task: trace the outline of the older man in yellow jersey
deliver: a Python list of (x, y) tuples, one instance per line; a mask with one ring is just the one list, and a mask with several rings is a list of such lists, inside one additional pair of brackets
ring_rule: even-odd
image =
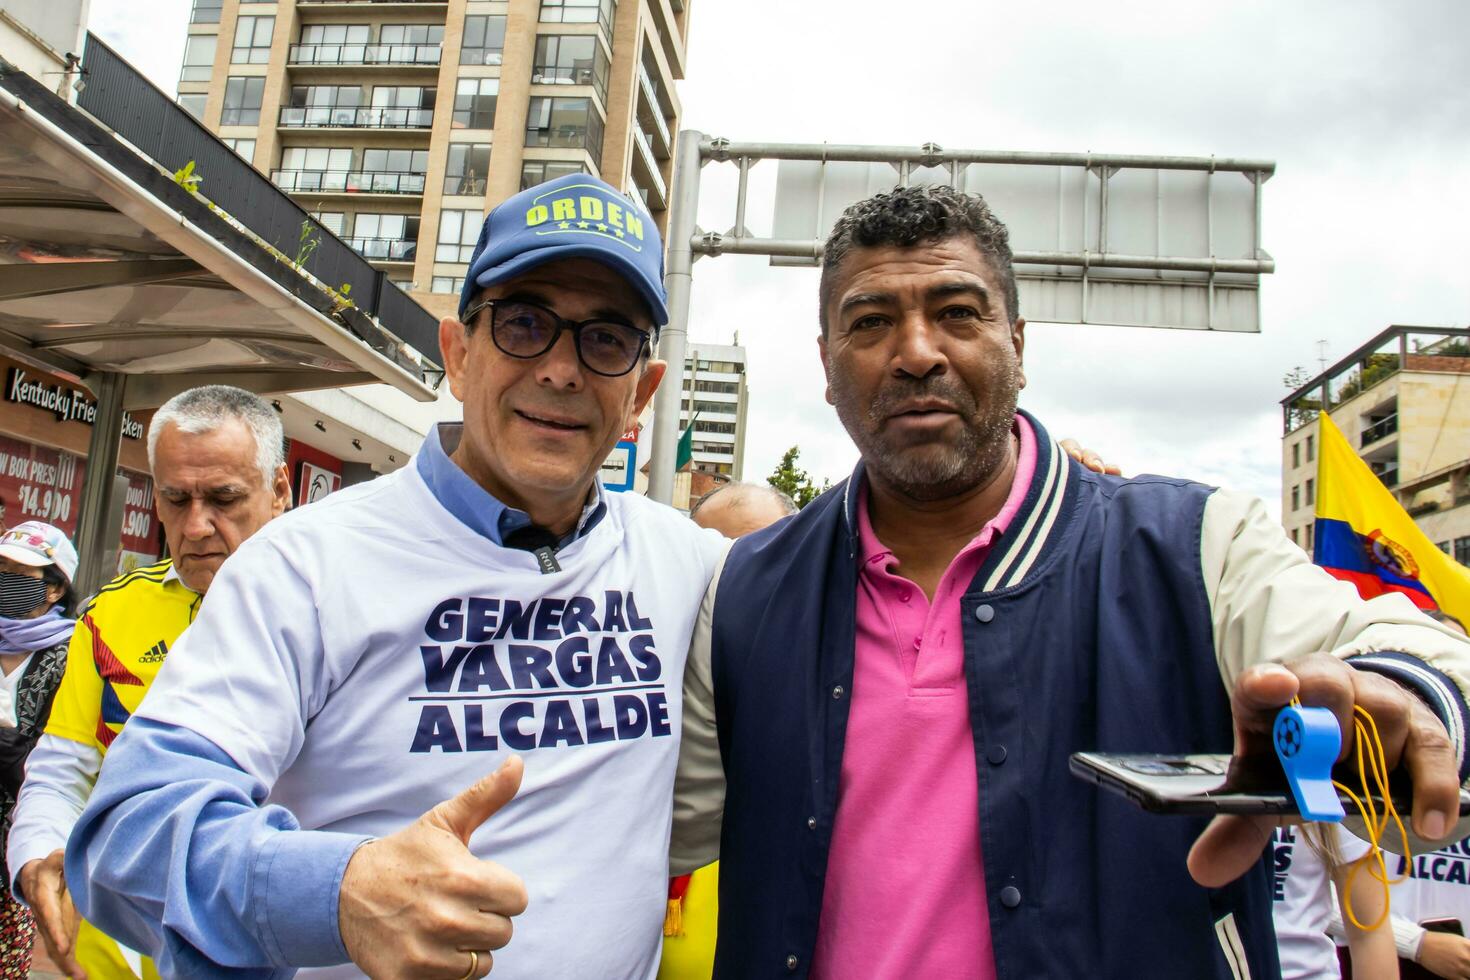
[(161, 407), (151, 422), (147, 441), (157, 509), (171, 558), (130, 572), (103, 587), (82, 611), (69, 648), (66, 670), (44, 735), (29, 760), (7, 849), (15, 894), (31, 907), (51, 959), (71, 978), (158, 977), (151, 963), (79, 920), (62, 876), (64, 849), (71, 827), (81, 812), (110, 745), (143, 698), (177, 637), (189, 625), (222, 562), (244, 541), (290, 505), (281, 423), (272, 408), (255, 394), (227, 386), (207, 386), (183, 392)]

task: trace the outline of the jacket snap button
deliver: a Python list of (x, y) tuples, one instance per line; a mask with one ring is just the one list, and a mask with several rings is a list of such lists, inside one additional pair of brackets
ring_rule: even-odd
[(1002, 905), (1009, 909), (1013, 909), (1017, 907), (1021, 904), (1022, 897), (1018, 888), (1007, 885), (1000, 892), (1000, 900)]
[(844, 689), (842, 685), (836, 685), (832, 692), (832, 697), (835, 699), (841, 699), (844, 694)]
[(990, 764), (998, 766), (1005, 762), (1007, 755), (1007, 749), (1002, 745), (993, 745), (987, 751), (986, 758)]
[(807, 825), (809, 830), (815, 830), (817, 826), (817, 819), (813, 816), (808, 818)]
[(798, 957), (793, 954), (787, 956), (785, 963), (787, 970), (793, 972), (796, 970), (799, 962)]
[(989, 604), (981, 604), (975, 610), (975, 618), (982, 623), (988, 623), (992, 621), (994, 617), (994, 610)]

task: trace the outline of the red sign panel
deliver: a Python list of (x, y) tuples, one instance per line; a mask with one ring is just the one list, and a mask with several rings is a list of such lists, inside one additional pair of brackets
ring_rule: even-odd
[[(70, 537), (74, 537), (79, 516), (78, 510), (86, 467), (86, 461), (71, 453), (40, 446), (0, 435), (0, 499), (5, 505), (4, 524), (11, 526), (30, 520), (43, 521), (59, 528)], [(119, 572), (157, 559), (159, 552), (151, 479), (145, 475), (122, 470), (129, 482), (124, 505)]]
[(60, 528), (69, 536), (74, 535), (78, 517), (77, 510), (84, 473), (84, 462), (73, 454), (38, 446), (11, 438), (0, 436), (0, 497), (5, 505), (5, 524), (10, 527), (27, 520), (40, 520)]

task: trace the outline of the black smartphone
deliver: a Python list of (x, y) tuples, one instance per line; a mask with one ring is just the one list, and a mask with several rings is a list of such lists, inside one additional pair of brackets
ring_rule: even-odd
[[(1299, 811), (1279, 766), (1264, 765), (1256, 769), (1233, 765), (1231, 756), (1223, 754), (1158, 755), (1079, 752), (1070, 757), (1069, 768), (1074, 775), (1127, 797), (1142, 809), (1155, 813), (1197, 815), (1226, 814), (1264, 814), (1297, 815)], [(1396, 810), (1406, 816), (1412, 809), (1410, 792), (1394, 787), (1392, 795)], [(1460, 815), (1470, 814), (1470, 793), (1461, 789)], [(1338, 792), (1348, 814), (1356, 814), (1356, 808), (1348, 795)]]

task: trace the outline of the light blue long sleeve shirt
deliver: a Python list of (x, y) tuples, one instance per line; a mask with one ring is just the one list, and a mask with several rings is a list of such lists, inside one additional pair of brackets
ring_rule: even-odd
[[(165, 977), (290, 978), (298, 967), (337, 965), (349, 960), (338, 926), (339, 888), (349, 859), (368, 836), (304, 830), (286, 808), (263, 804), (272, 789), (245, 771), (213, 742), (190, 730), (135, 716), (112, 745), (95, 788), (66, 846), (66, 877), (80, 913), (105, 932), (153, 956)], [(509, 532), (532, 522), (524, 512), (510, 508), (485, 491), (448, 457), (437, 429), (431, 431), (413, 464), (437, 501), (471, 531), (499, 544)], [(594, 487), (576, 528), (562, 543), (586, 534), (607, 512), (600, 487)]]

